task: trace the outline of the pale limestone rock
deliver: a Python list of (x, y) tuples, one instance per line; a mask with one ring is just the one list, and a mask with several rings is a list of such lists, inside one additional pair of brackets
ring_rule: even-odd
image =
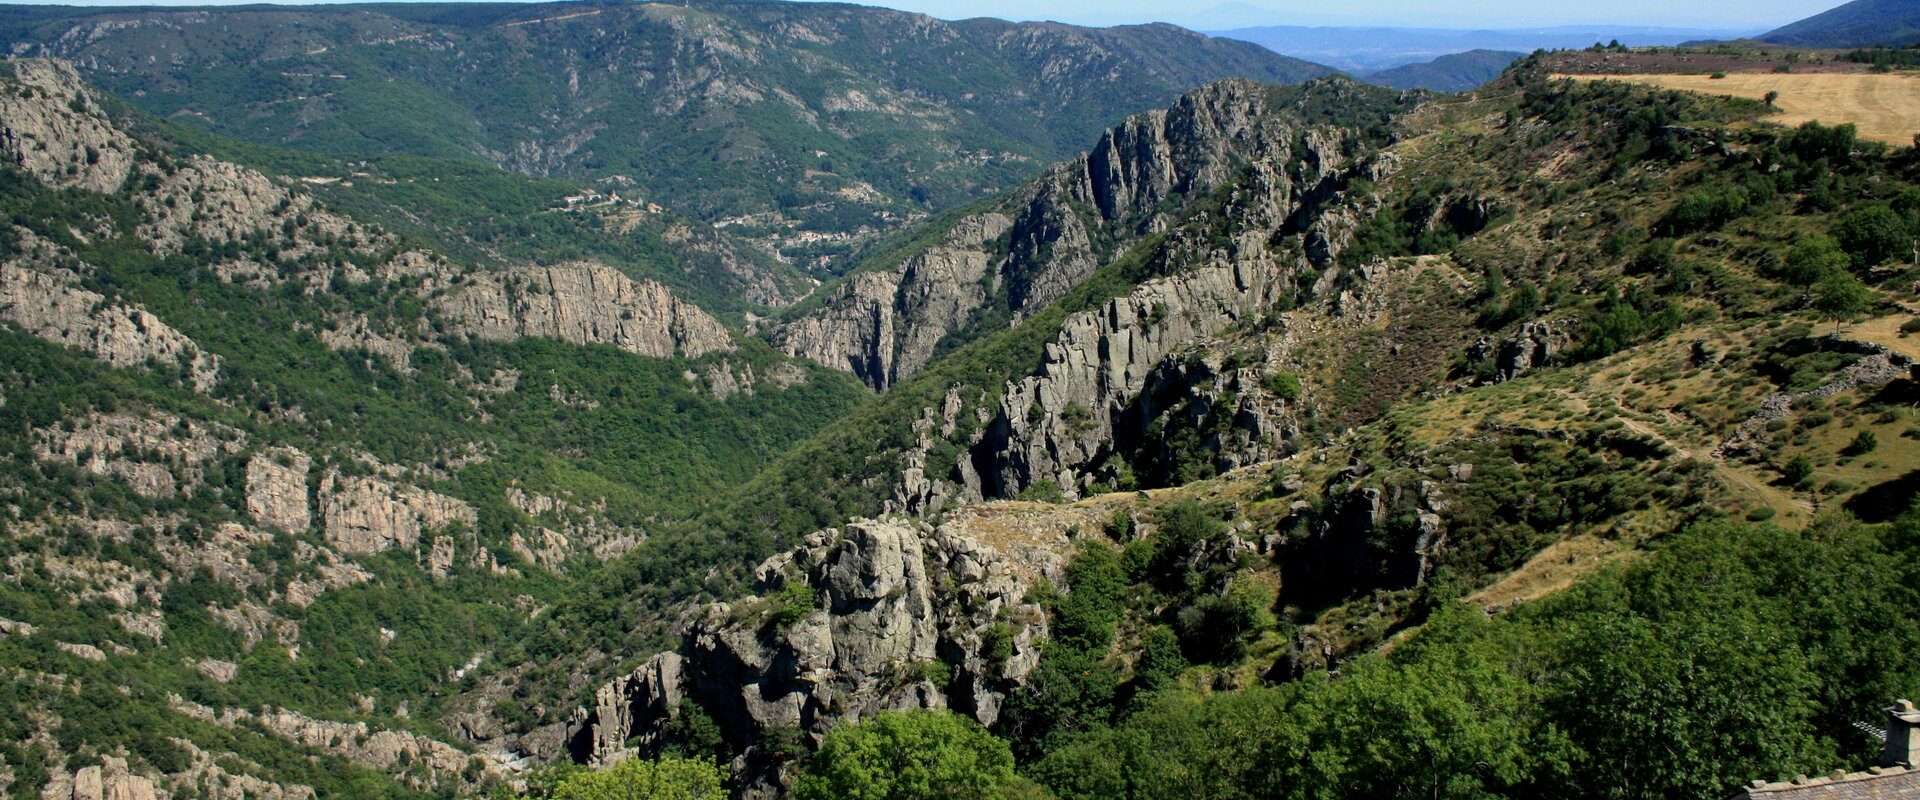
[[(1038, 663), (1038, 640), (1046, 635), (1046, 614), (1024, 598), (1037, 580), (1060, 581), (1069, 541), (1042, 536), (1004, 552), (977, 540), (952, 523), (937, 529), (905, 520), (856, 520), (840, 529), (818, 532), (794, 549), (764, 561), (755, 573), (762, 592), (770, 596), (791, 582), (802, 581), (815, 591), (817, 606), (784, 630), (765, 619), (770, 601), (750, 598), (737, 607), (717, 603), (699, 615), (685, 639), (682, 653), (660, 653), (631, 674), (602, 686), (579, 725), (591, 738), (593, 759), (605, 764), (658, 746), (662, 730), (682, 700), (694, 699), (735, 735), (752, 742), (767, 728), (798, 725), (816, 738), (834, 726), (887, 709), (952, 707), (989, 725), (999, 717), (1002, 704)], [(994, 660), (990, 639), (1005, 635), (1010, 650), (1003, 662)], [(952, 681), (927, 679), (945, 660), (953, 668)]]
[[(1269, 108), (1265, 88), (1245, 81), (1225, 81), (1190, 92), (1167, 109), (1138, 115), (1107, 132), (1090, 154), (1051, 170), (1007, 204), (1006, 212), (974, 215), (958, 222), (940, 242), (909, 256), (890, 269), (854, 275), (832, 292), (817, 310), (777, 327), (772, 340), (786, 352), (854, 373), (876, 389), (883, 389), (923, 369), (941, 339), (965, 327), (988, 303), (988, 284), (1005, 295), (1006, 311), (1019, 321), (1058, 299), (1131, 244), (1167, 226), (1165, 206), (1194, 201), (1243, 176), (1249, 164), (1277, 175), (1292, 158), (1296, 126)], [(1308, 158), (1323, 175), (1339, 158), (1324, 146), (1339, 140), (1310, 133)], [(1097, 238), (1117, 244), (1112, 252), (1095, 252)]]
[(250, 459), (247, 466), (246, 505), (248, 515), (257, 524), (284, 532), (292, 533), (306, 531), (312, 524), (308, 492), (308, 476), (312, 459), (303, 451), (290, 447), (278, 447), (261, 451)]
[(209, 678), (221, 683), (228, 683), (237, 676), (238, 665), (232, 662), (206, 658), (193, 663), (194, 668)]
[(137, 367), (153, 361), (163, 365), (186, 365), (195, 388), (206, 392), (218, 381), (219, 357), (204, 352), (196, 343), (142, 308), (113, 303), (96, 293), (77, 287), (73, 275), (28, 269), (17, 262), (0, 263), (0, 318), (13, 323), (38, 338), (89, 352), (96, 358), (117, 367)]
[(64, 642), (55, 642), (56, 648), (73, 656), (90, 661), (104, 662), (107, 656), (101, 648), (92, 645)]
[(275, 614), (267, 608), (252, 601), (242, 601), (239, 605), (232, 607), (210, 606), (208, 610), (215, 622), (242, 636), (244, 648), (249, 651), (271, 637), (278, 645), (285, 648), (292, 654), (297, 654), (299, 646), (299, 628), (297, 623)]
[(459, 330), (485, 339), (509, 340), (530, 336), (547, 337), (580, 344), (608, 344), (633, 353), (655, 357), (694, 356), (733, 349), (732, 336), (722, 324), (698, 308), (673, 296), (665, 286), (649, 281), (635, 280), (612, 268), (594, 264), (522, 268), (500, 273), (479, 273), (460, 283), (443, 286), (430, 303)]
[(574, 553), (589, 552), (599, 559), (613, 558), (645, 542), (645, 533), (637, 528), (615, 524), (606, 519), (604, 501), (587, 506), (510, 486), (503, 492), (510, 505), (542, 524), (536, 539), (515, 532), (511, 546), (523, 558), (548, 569), (559, 569)]
[(164, 615), (156, 609), (139, 612), (120, 611), (110, 615), (122, 628), (130, 633), (146, 637), (157, 643), (164, 638), (167, 628)]
[(191, 787), (207, 800), (316, 800), (317, 794), (313, 787), (297, 784), (280, 784), (266, 781), (246, 772), (234, 773), (222, 766), (222, 762), (232, 763), (237, 761), (242, 769), (259, 769), (257, 765), (242, 760), (230, 753), (215, 755), (204, 750), (190, 740), (170, 737), (171, 742), (188, 754), (193, 764), (184, 772), (173, 774), (168, 782), (177, 791), (183, 787)]
[(182, 488), (199, 484), (205, 464), (240, 450), (246, 444), (244, 433), (224, 425), (191, 420), (155, 411), (136, 413), (96, 414), (34, 431), (37, 457), (73, 463), (97, 475), (112, 476), (147, 497), (171, 496)]
[(331, 546), (346, 553), (378, 553), (393, 547), (411, 547), (419, 541), (423, 531), (439, 529), (458, 522), (471, 528), (478, 521), (475, 512), (465, 502), (417, 487), (402, 485), (371, 476), (345, 477), (332, 470), (322, 481), (320, 492), (325, 537)]
[(84, 767), (74, 773), (72, 781), (71, 800), (159, 800), (166, 795), (157, 792), (152, 779), (130, 773), (125, 760), (111, 756), (103, 756), (101, 765)]
[[(132, 170), (135, 148), (133, 140), (112, 126), (99, 112), (98, 102), (69, 63), (40, 60), (14, 60), (10, 62), (19, 83), (32, 89), (32, 97), (24, 97), (11, 91), (0, 91), (0, 157), (51, 186), (79, 188), (102, 193), (118, 190)], [(85, 110), (73, 110), (76, 100)]]

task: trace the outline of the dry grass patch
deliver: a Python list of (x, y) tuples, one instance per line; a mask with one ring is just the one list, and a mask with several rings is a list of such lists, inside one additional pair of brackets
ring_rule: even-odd
[(1857, 126), (1860, 138), (1898, 145), (1911, 145), (1920, 129), (1920, 77), (1909, 73), (1860, 74), (1736, 73), (1720, 78), (1698, 74), (1555, 75), (1580, 80), (1618, 80), (1672, 89), (1761, 100), (1770, 92), (1780, 93), (1775, 105), (1780, 112), (1766, 119), (1793, 127), (1812, 120), (1831, 125), (1851, 123)]

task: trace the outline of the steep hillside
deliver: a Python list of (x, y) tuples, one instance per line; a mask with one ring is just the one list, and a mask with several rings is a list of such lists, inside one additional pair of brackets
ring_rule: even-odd
[[(702, 746), (732, 762), (748, 793), (778, 792), (823, 765), (792, 759), (881, 708), (948, 708), (991, 727), (1046, 789), (1065, 797), (1713, 796), (1752, 779), (1871, 763), (1851, 726), (1920, 678), (1870, 640), (1920, 640), (1920, 630), (1871, 596), (1915, 573), (1900, 528), (1864, 526), (1833, 511), (1887, 524), (1914, 501), (1916, 349), (1895, 331), (1913, 329), (1914, 276), (1905, 247), (1920, 211), (1913, 156), (1817, 124), (1789, 130), (1757, 123), (1765, 106), (1624, 85), (1556, 81), (1532, 58), (1484, 92), (1435, 103), (1328, 79), (1290, 90), (1225, 83), (1113, 130), (1100, 149), (1143, 131), (1193, 131), (1133, 148), (1112, 175), (1178, 176), (1232, 152), (1237, 171), (1196, 203), (1129, 205), (1150, 182), (1088, 181), (1079, 218), (1096, 219), (1100, 202), (1165, 210), (1147, 235), (1094, 251), (1101, 264), (1062, 297), (941, 356), (764, 472), (710, 529), (765, 560), (744, 580), (749, 595), (681, 612), (682, 645), (605, 684), (574, 718), (572, 757), (603, 763), (637, 753), (688, 752), (687, 731), (718, 729)], [(557, 611), (591, 641), (591, 618), (632, 616), (637, 605), (614, 590)], [(998, 229), (975, 219), (927, 231), (924, 253), (965, 250)], [(1727, 664), (1761, 662), (1768, 712), (1743, 704)], [(1873, 636), (1828, 640), (1829, 620)], [(1157, 751), (1212, 768), (1172, 771)]]
[(0, 580), (1, 782), (12, 796), (426, 797), (520, 780), (519, 754), (461, 744), (443, 704), (478, 675), (515, 663), (542, 613), (606, 560), (649, 548), (659, 520), (694, 515), (718, 493), (866, 397), (849, 377), (779, 355), (656, 284), (592, 262), (490, 269), (460, 264), (315, 201), (298, 178), (271, 176), (141, 134), (61, 62), (15, 60), (0, 64), (0, 411)]
[(814, 3), (702, 2), (695, 3), (463, 4), (114, 10), (12, 7), (0, 12), (0, 39), (16, 54), (72, 59), (91, 80), (151, 112), (235, 138), (326, 152), (388, 152), (481, 160), (530, 174), (581, 177), (777, 245), (799, 259), (845, 251), (849, 241), (1011, 186), (1075, 151), (1112, 120), (1158, 105), (1201, 83), (1229, 77), (1291, 83), (1330, 71), (1240, 42), (1211, 39), (1166, 25), (1102, 29), (984, 19), (950, 22), (877, 8)]
[(1376, 84), (1405, 89), (1424, 89), (1436, 91), (1457, 92), (1473, 89), (1501, 75), (1509, 64), (1523, 57), (1524, 53), (1490, 50), (1474, 50), (1442, 56), (1427, 62), (1404, 65), (1366, 75), (1365, 80)]
[[(457, 201), (399, 160), (359, 165), (184, 137), (124, 115), (58, 62), (11, 60), (0, 67), (0, 365), (0, 670), (0, 777), (15, 796), (137, 795), (414, 797), (528, 791), (636, 756), (723, 766), (735, 797), (835, 797), (833, 776), (870, 787), (921, 777), (833, 744), (898, 720), (938, 719), (973, 738), (925, 757), (978, 757), (953, 779), (1012, 798), (1718, 797), (1749, 781), (1866, 767), (1874, 756), (1855, 723), (1920, 687), (1916, 626), (1917, 332), (1920, 159), (1844, 127), (1769, 125), (1766, 103), (1553, 76), (1555, 58), (1534, 55), (1485, 88), (1455, 96), (1391, 90), (1333, 76), (1290, 87), (1224, 80), (1117, 123), (1029, 183), (909, 227), (820, 293), (740, 332), (657, 281), (487, 240), (469, 227), (510, 207), (492, 199), (446, 217), (431, 208)], [(407, 240), (371, 219), (388, 219), (467, 258)], [(486, 172), (455, 185), (526, 186)]]
[(1832, 9), (1754, 37), (1761, 41), (1801, 47), (1836, 48), (1870, 47), (1878, 45), (1903, 46), (1920, 40), (1920, 5), (1908, 0), (1854, 0)]

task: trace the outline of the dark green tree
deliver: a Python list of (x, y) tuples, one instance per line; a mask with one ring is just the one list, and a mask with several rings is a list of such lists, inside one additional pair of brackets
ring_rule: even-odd
[(1010, 747), (970, 719), (940, 709), (908, 711), (885, 711), (870, 719), (835, 729), (806, 762), (794, 789), (797, 800), (995, 800), (1022, 796), (1024, 782), (1015, 775)]

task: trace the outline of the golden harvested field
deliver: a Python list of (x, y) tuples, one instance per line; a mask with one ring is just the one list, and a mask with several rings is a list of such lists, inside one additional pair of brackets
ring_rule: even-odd
[(1860, 138), (1904, 146), (1913, 144), (1915, 135), (1920, 133), (1920, 77), (1904, 73), (1789, 74), (1773, 73), (1733, 73), (1719, 79), (1702, 74), (1556, 75), (1581, 80), (1619, 80), (1709, 94), (1761, 99), (1770, 91), (1777, 91), (1779, 112), (1767, 120), (1792, 127), (1814, 119), (1830, 125), (1852, 123), (1858, 127)]

